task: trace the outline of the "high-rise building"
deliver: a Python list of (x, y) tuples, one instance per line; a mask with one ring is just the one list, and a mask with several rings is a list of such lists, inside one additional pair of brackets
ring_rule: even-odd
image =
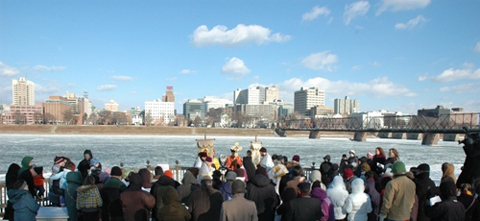
[(105, 103), (105, 110), (114, 112), (119, 111), (119, 107), (118, 102), (117, 104), (114, 100), (110, 100), (110, 102), (109, 103)]
[(175, 98), (173, 90), (173, 86), (167, 86), (167, 88), (166, 95), (165, 93), (162, 97), (162, 101), (165, 102), (175, 102)]
[(19, 80), (12, 79), (12, 97), (13, 105), (35, 105), (35, 84), (32, 82), (21, 76)]
[(169, 124), (170, 122), (175, 120), (175, 111), (174, 102), (165, 102), (158, 99), (153, 100), (155, 101), (149, 102), (145, 102), (145, 116), (150, 115), (151, 119), (150, 118), (151, 122), (145, 122), (145, 124), (153, 124), (151, 123), (158, 124)]
[(294, 111), (306, 116), (310, 116), (310, 109), (315, 106), (321, 105), (325, 105), (325, 91), (321, 90), (317, 87), (311, 87), (307, 89), (305, 89), (302, 87), (299, 91), (295, 91), (294, 96)]
[(266, 87), (259, 86), (255, 87), (250, 87), (247, 89), (243, 89), (245, 90), (238, 89), (234, 91), (234, 102), (233, 100), (234, 105), (243, 104), (249, 104), (253, 105), (254, 104), (256, 105), (261, 104), (265, 102), (273, 102), (274, 100), (278, 100), (279, 96), (279, 92), (278, 88), (274, 86), (270, 87)]
[(346, 115), (359, 112), (359, 101), (356, 99), (352, 100), (347, 96), (345, 96), (345, 99), (342, 99), (338, 98), (334, 99), (334, 114), (346, 114)]
[(204, 119), (206, 114), (205, 109), (205, 103), (200, 100), (196, 99), (191, 99), (187, 100), (183, 105), (183, 115), (189, 120), (195, 120), (196, 117), (200, 117), (200, 119)]

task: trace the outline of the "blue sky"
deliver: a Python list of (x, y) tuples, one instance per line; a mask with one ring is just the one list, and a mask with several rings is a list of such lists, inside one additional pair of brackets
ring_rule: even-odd
[(134, 106), (144, 107), (144, 102), (160, 98), (165, 92), (167, 86), (173, 86), (176, 96), (176, 108), (181, 114), (183, 104), (187, 99), (215, 96), (232, 100), (234, 89), (258, 85), (276, 85), (280, 90), (280, 98), (293, 103), (293, 93), (301, 87), (317, 86), (326, 91), (326, 105), (333, 107), (333, 99), (347, 96), (360, 101), (360, 111), (383, 110), (413, 113), (422, 108), (433, 108), (440, 104), (449, 108), (462, 107), (469, 111), (480, 112), (480, 1), (392, 0), (368, 1), (133, 1), (11, 1), (0, 1), (0, 98), (7, 104), (11, 103), (11, 80), (23, 76), (36, 83), (36, 102), (42, 102), (50, 95), (63, 95), (67, 90), (81, 96), (87, 90), (90, 98), (97, 107), (103, 109), (105, 103), (112, 99), (124, 110)]

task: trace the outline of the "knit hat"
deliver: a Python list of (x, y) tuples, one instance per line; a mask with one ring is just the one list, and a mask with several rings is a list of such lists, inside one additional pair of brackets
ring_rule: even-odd
[(267, 152), (267, 149), (263, 147), (258, 151), (263, 152)]
[(294, 161), (299, 162), (300, 160), (300, 159), (299, 155), (294, 155), (292, 159), (292, 161)]
[(401, 161), (396, 161), (392, 166), (392, 172), (394, 175), (405, 174), (406, 170), (406, 168), (405, 164)]
[(343, 178), (346, 179), (353, 177), (354, 175), (351, 169), (349, 168), (345, 168), (343, 174)]
[(355, 154), (355, 151), (354, 150), (350, 150), (349, 153), (350, 154), (351, 153)]
[(230, 171), (228, 172), (227, 172), (226, 176), (226, 180), (236, 180), (237, 175), (234, 171)]
[(236, 174), (237, 178), (243, 177), (241, 178), (245, 177), (245, 173), (243, 169), (239, 168), (234, 171)]
[(425, 164), (420, 164), (417, 168), (417, 170), (424, 172), (430, 172), (430, 167), (429, 165), (424, 163)]
[(110, 177), (110, 176), (107, 172), (103, 172), (99, 174), (99, 181), (102, 182), (106, 182)]
[(205, 161), (207, 162), (211, 162), (209, 163), (213, 162), (213, 159), (211, 157), (207, 157)]
[(111, 170), (110, 175), (113, 176), (122, 176), (123, 174), (122, 170), (117, 166), (115, 166), (111, 168)]
[(370, 165), (369, 167), (368, 163), (363, 163), (361, 166), (361, 170), (365, 172), (367, 172), (371, 170)]
[(329, 160), (329, 162), (331, 158), (330, 155), (326, 155), (323, 159), (325, 160)]
[(240, 180), (235, 180), (232, 184), (232, 192), (233, 194), (240, 193), (245, 193), (246, 191), (246, 187), (245, 182), (244, 182)]
[(173, 173), (169, 170), (168, 170), (164, 172), (164, 175), (173, 179)]
[(56, 156), (54, 159), (54, 163), (57, 164), (61, 162), (62, 160), (63, 162), (63, 157)]
[(100, 163), (98, 159), (96, 158), (91, 158), (90, 161), (90, 166), (93, 166), (97, 164), (98, 163)]

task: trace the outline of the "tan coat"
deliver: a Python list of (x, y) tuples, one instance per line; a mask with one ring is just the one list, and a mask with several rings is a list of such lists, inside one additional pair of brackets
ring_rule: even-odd
[(221, 213), (221, 221), (231, 220), (254, 221), (258, 221), (256, 206), (254, 202), (246, 199), (245, 198), (243, 193), (239, 193), (234, 195), (232, 199), (223, 203)]
[(415, 202), (416, 186), (414, 182), (405, 176), (400, 176), (395, 178), (388, 183), (386, 187), (385, 192), (383, 199), (383, 204), (380, 213), (381, 215), (385, 215), (388, 219), (397, 220), (410, 220), (410, 214)]

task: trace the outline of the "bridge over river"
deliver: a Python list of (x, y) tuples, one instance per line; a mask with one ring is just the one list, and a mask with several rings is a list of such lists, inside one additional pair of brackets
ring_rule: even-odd
[(453, 113), (448, 114), (435, 116), (414, 115), (394, 116), (368, 116), (368, 114), (358, 117), (329, 118), (297, 119), (287, 119), (279, 123), (276, 129), (277, 133), (281, 135), (290, 130), (305, 131), (310, 131), (310, 138), (320, 138), (322, 130), (323, 131), (355, 132), (354, 141), (365, 141), (368, 133), (377, 133), (380, 138), (389, 138), (393, 136), (394, 138), (421, 139), (423, 145), (433, 145), (437, 143), (443, 133), (444, 140), (457, 140), (459, 134), (466, 134), (467, 132), (480, 132), (480, 124), (479, 126), (480, 113)]

